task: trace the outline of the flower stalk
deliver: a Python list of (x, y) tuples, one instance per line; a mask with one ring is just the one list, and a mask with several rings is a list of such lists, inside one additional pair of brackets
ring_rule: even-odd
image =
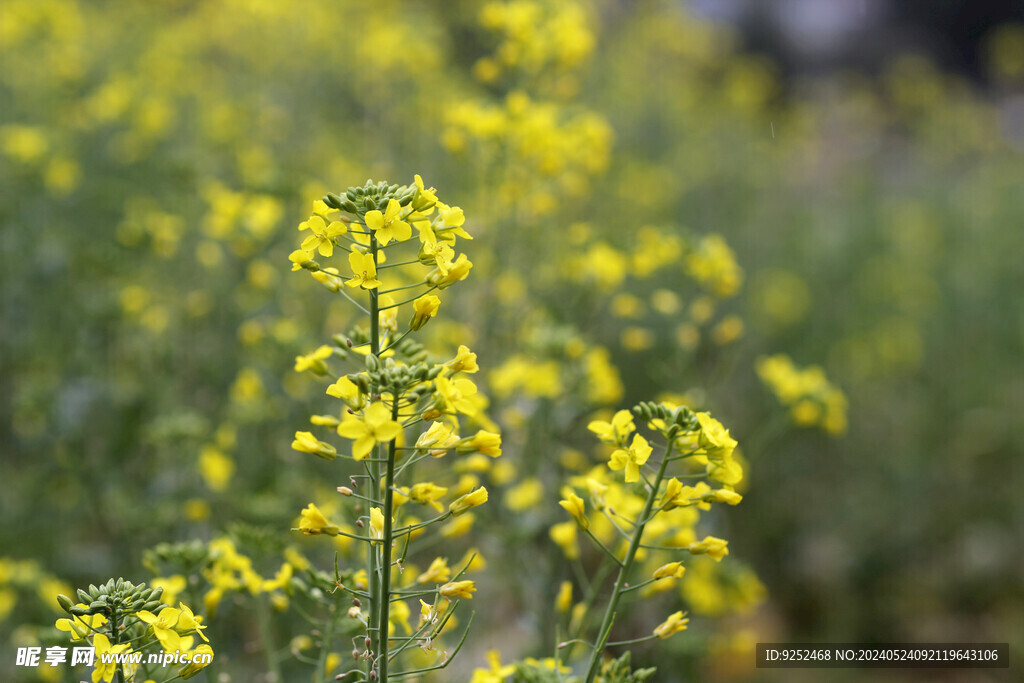
[(665, 451), (657, 470), (655, 478), (648, 490), (643, 510), (638, 518), (640, 521), (635, 525), (626, 554), (622, 562), (607, 606), (600, 626), (598, 643), (592, 652), (585, 679), (585, 683), (592, 683), (598, 673), (603, 654), (614, 622), (621, 597), (628, 589), (628, 578), (635, 562), (637, 552), (641, 545), (642, 537), (667, 467), (672, 450), (672, 440), (666, 446)]
[[(405, 186), (371, 183), (314, 202), (313, 215), (298, 228), (313, 231), (289, 257), (295, 270), (307, 270), (331, 292), (341, 293), (369, 318), (368, 325), (334, 337), (337, 351), (326, 346), (296, 360), (296, 370), (335, 380), (325, 393), (342, 401), (340, 417), (316, 415), (311, 421), (315, 426), (334, 428), (339, 436), (352, 440), (351, 450), (323, 441), (309, 432), (297, 432), (292, 447), (328, 460), (355, 460), (368, 487), (357, 492), (356, 476), (337, 491), (351, 501), (357, 529), (329, 521), (312, 502), (303, 512), (299, 530), (307, 534), (340, 536), (365, 543), (365, 583), (355, 587), (336, 582), (341, 594), (354, 598), (344, 613), (364, 623), (366, 631), (349, 672), (359, 670), (362, 681), (378, 682), (406, 678), (414, 672), (394, 671), (399, 655), (414, 644), (431, 653), (460, 599), (472, 599), (474, 581), (450, 582), (446, 558), (433, 559), (434, 573), (416, 583), (444, 583), (434, 588), (396, 582), (393, 565), (405, 566), (414, 533), (487, 501), (486, 488), (451, 496), (446, 513), (440, 500), (449, 490), (430, 481), (404, 481), (425, 461), (475, 453), (500, 456), (500, 435), (483, 431), (465, 439), (458, 435), (462, 416), (488, 425), (489, 421), (480, 413), (484, 400), (474, 383), (462, 375), (478, 371), (475, 354), (461, 345), (455, 359), (428, 365), (428, 351), (408, 336), (426, 326), (437, 314), (443, 292), (468, 275), (473, 263), (454, 250), (457, 238), (472, 239), (463, 228), (463, 210), (442, 204), (417, 175), (414, 184)], [(321, 267), (315, 257), (332, 257), (341, 239), (353, 245), (346, 253), (351, 275), (347, 280), (336, 268)], [(342, 375), (328, 368), (329, 359), (366, 356), (363, 370)], [(421, 601), (420, 623), (414, 631), (408, 621), (410, 606), (403, 601), (417, 599)], [(404, 506), (427, 505), (439, 514), (422, 522)], [(399, 448), (399, 440), (422, 422), (426, 431)], [(390, 293), (418, 289), (420, 294), (396, 301)], [(406, 636), (391, 634), (396, 625), (406, 629)], [(352, 295), (366, 291), (365, 306)], [(412, 284), (399, 273), (413, 270)], [(409, 253), (410, 243), (418, 243), (419, 251)], [(452, 658), (446, 657), (436, 668), (444, 668)], [(402, 549), (393, 546), (404, 537)], [(438, 477), (451, 475), (443, 468)], [(332, 645), (325, 639), (324, 652)]]

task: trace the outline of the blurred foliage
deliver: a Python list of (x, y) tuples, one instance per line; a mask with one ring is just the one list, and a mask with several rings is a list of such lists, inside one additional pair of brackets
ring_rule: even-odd
[[(500, 643), (504, 659), (551, 653), (554, 623), (544, 616), (569, 573), (550, 528), (566, 519), (556, 502), (563, 481), (608, 457), (590, 452), (586, 423), (653, 395), (726, 417), (750, 467), (744, 503), (711, 521), (735, 552), (715, 573), (694, 560), (677, 593), (694, 617), (689, 631), (656, 649), (637, 647), (633, 665), (739, 678), (757, 641), (996, 641), (1023, 644), (1022, 426), (1015, 409), (1023, 393), (1022, 221), (1024, 30), (1003, 26), (987, 42), (994, 88), (985, 94), (911, 56), (895, 62), (876, 82), (851, 73), (781, 89), (770, 62), (738, 51), (731, 32), (664, 1), (358, 2), (175, 0), (145, 3), (9, 0), (0, 9), (0, 308), (0, 437), (7, 460), (0, 532), (0, 632), (7, 647), (57, 642), (55, 594), (117, 575), (173, 588), (209, 609), (218, 648), (212, 670), (251, 679), (261, 668), (252, 643), (273, 641), (285, 655), (311, 646), (283, 591), (282, 562), (302, 571), (308, 591), (329, 590), (334, 580), (303, 566), (306, 553), (331, 561), (324, 544), (286, 532), (311, 498), (329, 515), (338, 504), (334, 469), (288, 448), (324, 390), (290, 363), (351, 323), (346, 307), (327, 305), (317, 281), (286, 272), (311, 200), (366, 178), (426, 179), (463, 207), (473, 223), (474, 285), (452, 295), (447, 318), (425, 327), (438, 359), (467, 342), (479, 356), (506, 456), (483, 472), (468, 458), (442, 484), (458, 491), (486, 477), (499, 504), (480, 509), (473, 541), (489, 561), (491, 607), (477, 621), (462, 666), (482, 665), (486, 648)], [(202, 542), (146, 555), (157, 582), (143, 568), (144, 549), (194, 539)], [(638, 634), (665, 617), (637, 610)], [(41, 667), (48, 680), (68, 672)]]

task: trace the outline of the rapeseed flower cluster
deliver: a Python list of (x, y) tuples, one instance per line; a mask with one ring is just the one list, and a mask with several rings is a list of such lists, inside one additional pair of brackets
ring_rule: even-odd
[[(329, 429), (351, 445), (339, 447), (309, 431), (296, 431), (293, 449), (329, 460), (342, 459), (361, 465), (337, 493), (353, 502), (351, 524), (335, 523), (313, 502), (302, 511), (297, 529), (307, 535), (322, 535), (365, 543), (365, 568), (345, 582), (336, 567), (338, 596), (354, 600), (347, 616), (363, 625), (366, 646), (353, 663), (371, 680), (388, 680), (390, 661), (416, 644), (429, 653), (436, 639), (455, 625), (454, 610), (460, 600), (473, 600), (476, 582), (460, 577), (481, 565), (473, 554), (455, 571), (438, 555), (408, 588), (391, 570), (395, 567), (404, 572), (412, 541), (434, 526), (443, 538), (463, 534), (473, 522), (471, 511), (488, 501), (488, 489), (464, 478), (451, 487), (413, 478), (416, 467), (448, 456), (495, 458), (501, 456), (501, 436), (485, 414), (487, 402), (470, 376), (479, 370), (475, 353), (462, 344), (453, 358), (429, 365), (426, 350), (408, 337), (439, 315), (445, 290), (468, 276), (473, 265), (464, 253), (455, 253), (460, 240), (471, 240), (462, 208), (445, 204), (418, 174), (406, 187), (373, 182), (315, 201), (310, 217), (299, 225), (303, 242), (289, 256), (294, 271), (305, 270), (330, 291), (342, 295), (367, 317), (365, 326), (335, 337), (335, 346), (325, 346), (297, 359), (295, 370), (332, 379), (325, 394), (339, 402), (334, 414), (312, 416), (314, 429)], [(408, 623), (409, 609), (399, 597), (421, 599), (421, 624), (414, 632)], [(336, 362), (356, 358), (363, 369), (337, 375)], [(411, 502), (434, 515), (426, 520), (404, 512)], [(326, 264), (340, 251), (346, 254), (347, 269)], [(390, 643), (395, 624), (404, 627), (408, 638)], [(408, 432), (417, 425), (422, 429), (414, 438)], [(414, 675), (414, 667), (394, 675)], [(400, 484), (400, 477), (413, 479), (409, 484)], [(477, 431), (463, 429), (476, 423)]]
[[(709, 534), (700, 539), (695, 531), (702, 512), (710, 509), (713, 503), (738, 504), (743, 498), (734, 488), (743, 479), (743, 467), (734, 455), (738, 443), (721, 423), (708, 412), (698, 412), (670, 403), (640, 403), (632, 411), (620, 410), (608, 420), (593, 420), (587, 427), (608, 449), (608, 462), (570, 479), (559, 503), (572, 520), (552, 526), (551, 537), (561, 548), (567, 560), (580, 568), (582, 551), (577, 537), (584, 534), (602, 555), (594, 583), (582, 583), (585, 599), (572, 608), (573, 583), (563, 584), (556, 601), (559, 611), (569, 614), (565, 661), (572, 661), (572, 643), (582, 641), (590, 645), (585, 681), (593, 681), (602, 670), (604, 650), (617, 642), (609, 639), (623, 595), (638, 590), (641, 597), (661, 594), (687, 581), (685, 554), (692, 557), (707, 556), (717, 563), (729, 554), (728, 541)], [(687, 628), (689, 620), (683, 610), (673, 612), (652, 629), (647, 639), (665, 639)], [(598, 626), (589, 616), (598, 614), (596, 590), (609, 571), (618, 571)], [(641, 433), (639, 427), (645, 427), (650, 436)]]
[(57, 620), (56, 628), (69, 634), (73, 642), (87, 642), (94, 648), (92, 682), (97, 683), (126, 682), (135, 680), (141, 669), (152, 676), (157, 668), (150, 664), (147, 657), (137, 661), (118, 661), (108, 656), (142, 654), (155, 645), (166, 654), (178, 657), (172, 661), (184, 662), (176, 674), (184, 679), (191, 678), (212, 662), (214, 652), (204, 631), (207, 627), (202, 617), (197, 615), (183, 602), (175, 608), (163, 602), (163, 588), (131, 583), (119, 577), (100, 586), (90, 585), (88, 590), (79, 589), (76, 594), (83, 602), (75, 603), (68, 595), (58, 594), (57, 603), (70, 617)]
[(847, 400), (842, 391), (829, 382), (822, 368), (817, 365), (799, 369), (786, 354), (758, 358), (756, 369), (760, 378), (773, 392), (781, 403), (789, 408), (790, 417), (795, 424), (801, 427), (819, 427), (831, 435), (841, 435), (847, 430)]

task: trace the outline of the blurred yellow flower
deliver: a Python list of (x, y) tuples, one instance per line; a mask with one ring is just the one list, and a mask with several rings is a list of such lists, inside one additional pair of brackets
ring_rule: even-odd
[(439, 588), (439, 593), (447, 599), (460, 598), (472, 599), (472, 595), (476, 590), (474, 581), (470, 580), (463, 580), (445, 584)]
[(660, 639), (666, 639), (678, 632), (686, 630), (689, 619), (683, 617), (681, 611), (677, 611), (671, 615), (663, 622), (653, 630), (653, 634)]

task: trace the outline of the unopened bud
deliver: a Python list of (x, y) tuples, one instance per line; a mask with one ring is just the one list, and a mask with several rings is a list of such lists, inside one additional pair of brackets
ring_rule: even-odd
[(58, 594), (57, 601), (60, 606), (65, 612), (69, 612), (74, 605), (73, 601), (67, 596), (62, 594)]
[(353, 492), (351, 488), (344, 486), (337, 487), (337, 492), (345, 496), (352, 496)]

